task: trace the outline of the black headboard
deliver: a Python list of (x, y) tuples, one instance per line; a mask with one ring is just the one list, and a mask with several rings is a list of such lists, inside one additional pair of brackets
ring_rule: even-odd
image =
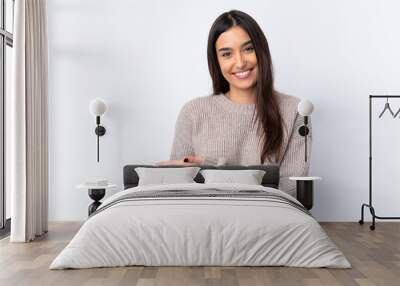
[[(243, 166), (232, 166), (226, 165), (224, 166), (199, 166), (203, 169), (215, 169), (228, 170), (251, 169), (263, 170), (267, 173), (263, 176), (262, 185), (268, 187), (278, 188), (279, 182), (279, 167), (275, 165), (265, 165)], [(177, 167), (185, 167), (183, 166), (165, 166), (143, 165), (126, 165), (123, 169), (123, 175), (124, 189), (135, 187), (138, 185), (139, 178), (135, 170), (133, 170), (137, 167), (150, 167), (154, 168)], [(204, 178), (199, 172), (194, 180), (198, 183), (204, 183)]]

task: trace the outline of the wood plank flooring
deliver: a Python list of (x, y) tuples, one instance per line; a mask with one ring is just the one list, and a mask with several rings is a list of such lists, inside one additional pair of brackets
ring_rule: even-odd
[(206, 286), (221, 285), (231, 286), (296, 285), (354, 285), (369, 286), (373, 285), (382, 286), (400, 285), (400, 223), (394, 222), (378, 222), (376, 231), (370, 231), (368, 223), (362, 226), (357, 223), (320, 223), (327, 233), (343, 252), (352, 264), (353, 268), (348, 270), (338, 269), (315, 269), (280, 267), (129, 267), (74, 270), (48, 270), (48, 266), (55, 257), (66, 245), (80, 227), (81, 223), (51, 223), (49, 233), (31, 243), (25, 244), (10, 244), (8, 238), (0, 241), (0, 286), (39, 285), (73, 286), (78, 285), (104, 285), (169, 286), (192, 285)]

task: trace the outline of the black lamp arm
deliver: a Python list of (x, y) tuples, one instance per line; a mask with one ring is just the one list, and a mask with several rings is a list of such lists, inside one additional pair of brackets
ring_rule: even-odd
[(305, 162), (307, 162), (307, 138), (309, 133), (309, 129), (307, 125), (308, 125), (308, 116), (304, 116), (304, 125), (301, 126), (298, 131), (301, 136), (305, 137)]
[(95, 129), (95, 133), (97, 136), (97, 162), (99, 162), (99, 136), (103, 136), (106, 132), (106, 129), (102, 126), (100, 124), (100, 116), (96, 116), (96, 123), (97, 127)]

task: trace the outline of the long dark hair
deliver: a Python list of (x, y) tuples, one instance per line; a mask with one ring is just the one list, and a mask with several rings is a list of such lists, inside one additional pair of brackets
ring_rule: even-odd
[(234, 26), (239, 26), (247, 32), (251, 40), (256, 53), (258, 74), (256, 86), (256, 110), (254, 123), (258, 122), (257, 129), (263, 142), (263, 147), (261, 153), (261, 162), (264, 163), (267, 158), (270, 162), (273, 155), (277, 163), (281, 155), (281, 147), (283, 139), (283, 132), (282, 119), (278, 104), (277, 95), (274, 89), (273, 82), (273, 70), (271, 57), (267, 40), (263, 32), (255, 20), (250, 16), (242, 11), (232, 10), (222, 14), (216, 19), (211, 28), (209, 34), (207, 51), (208, 65), (213, 84), (213, 91), (214, 95), (226, 93), (230, 90), (229, 84), (222, 74), (218, 61), (215, 44), (219, 36), (224, 32)]

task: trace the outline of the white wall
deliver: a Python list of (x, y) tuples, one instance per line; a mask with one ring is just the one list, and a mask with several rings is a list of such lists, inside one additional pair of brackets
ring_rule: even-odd
[[(198, 1), (48, 0), (49, 21), (50, 83), (50, 220), (85, 220), (89, 200), (86, 191), (76, 189), (75, 185), (88, 177), (103, 176), (122, 187), (122, 168), (124, 164), (141, 163), (152, 163), (169, 157), (176, 117), (183, 104), (192, 98), (209, 94), (211, 90), (206, 58), (206, 45), (209, 28), (216, 17), (223, 12), (232, 9), (244, 10), (255, 18), (267, 35), (274, 63), (277, 89), (283, 92), (312, 100), (316, 108), (312, 118), (314, 136), (311, 174), (324, 178), (316, 184), (315, 206), (312, 212), (321, 221), (353, 221), (359, 219), (360, 204), (368, 199), (368, 95), (375, 93), (400, 94), (400, 39), (398, 31), (400, 3), (396, 1), (319, 1), (231, 1)], [(396, 134), (400, 121), (385, 119), (378, 121), (379, 129), (374, 140), (389, 151), (379, 153), (380, 159), (376, 161), (375, 197), (379, 215), (399, 215), (400, 190), (396, 190), (399, 152), (396, 148), (400, 138)], [(96, 162), (96, 139), (94, 133), (95, 122), (88, 110), (88, 104), (95, 96), (107, 100), (109, 109), (102, 120), (108, 132), (101, 140), (101, 163)], [(383, 107), (384, 102), (378, 102), (375, 114)], [(396, 111), (400, 104), (393, 101)]]

